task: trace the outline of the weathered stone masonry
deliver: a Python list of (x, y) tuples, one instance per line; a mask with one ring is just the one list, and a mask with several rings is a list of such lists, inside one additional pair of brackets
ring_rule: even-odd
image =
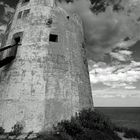
[[(20, 36), (22, 45), (18, 47), (16, 58), (13, 62), (4, 67), (0, 71), (0, 124), (6, 131), (10, 131), (12, 126), (13, 126), (18, 122), (23, 123), (25, 132), (32, 131), (37, 132), (43, 129), (51, 127), (53, 123), (55, 123), (63, 119), (68, 119), (78, 111), (84, 108), (92, 108), (93, 104), (87, 62), (85, 55), (83, 29), (81, 19), (75, 14), (69, 14), (63, 9), (55, 5), (53, 0), (23, 0), (18, 3), (15, 14), (12, 21), (9, 24), (6, 33), (6, 38), (3, 46), (11, 45), (15, 37)], [(10, 55), (12, 48), (3, 53), (2, 58)]]

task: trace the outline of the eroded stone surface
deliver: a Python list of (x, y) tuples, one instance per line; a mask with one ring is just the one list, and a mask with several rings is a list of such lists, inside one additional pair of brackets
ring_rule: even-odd
[[(84, 108), (91, 108), (93, 105), (87, 62), (85, 55), (84, 41), (83, 30), (81, 21), (77, 15), (68, 13), (60, 7), (54, 6), (53, 0), (30, 0), (29, 3), (22, 4), (19, 2), (14, 16), (12, 22), (10, 22), (7, 30), (5, 39), (6, 43), (5, 45), (11, 45), (14, 33), (23, 32), (21, 45), (18, 48), (16, 59), (10, 64), (6, 66), (1, 70), (0, 77), (0, 125), (7, 131), (11, 131), (11, 128), (18, 122), (22, 122), (24, 127), (24, 132), (32, 131), (37, 132), (50, 127), (57, 122), (63, 119), (68, 119), (78, 111)], [(23, 12), (28, 9), (31, 9), (27, 17), (22, 17), (21, 19), (17, 19), (19, 12)], [(58, 41), (54, 42), (49, 40), (50, 33), (58, 36)], [(9, 56), (12, 50), (8, 50), (3, 53), (3, 57)], [(48, 24), (48, 20), (52, 20), (52, 24)]]

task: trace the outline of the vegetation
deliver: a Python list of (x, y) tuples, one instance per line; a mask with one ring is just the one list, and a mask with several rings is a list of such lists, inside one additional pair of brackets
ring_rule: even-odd
[(5, 130), (1, 127), (0, 128), (0, 135), (4, 134)]
[[(74, 118), (73, 116), (70, 120), (64, 120), (60, 122), (55, 126), (54, 126), (52, 131), (46, 132), (42, 132), (35, 138), (32, 140), (121, 140), (121, 139), (117, 134), (117, 132), (121, 132), (124, 133), (124, 137), (129, 138), (135, 138), (140, 139), (140, 132), (137, 131), (133, 129), (129, 129), (124, 127), (119, 127), (113, 124), (108, 117), (101, 113), (97, 110), (93, 110), (89, 109), (87, 110), (83, 110), (79, 113), (76, 114)], [(23, 125), (20, 123), (16, 123), (9, 134), (9, 136), (16, 136), (16, 137), (21, 134), (23, 129)], [(1, 135), (4, 133), (4, 129), (1, 127), (0, 128), (0, 133)], [(30, 135), (29, 133), (28, 137)]]
[(118, 136), (113, 130), (114, 126), (108, 118), (101, 113), (99, 113), (96, 109), (95, 111), (90, 109), (88, 110), (84, 110), (77, 114), (76, 115), (76, 116), (71, 118), (71, 120), (66, 120), (62, 121), (55, 126), (54, 127), (54, 131), (53, 131), (50, 133), (43, 133), (39, 135), (39, 138), (42, 138), (42, 140), (60, 140), (58, 139), (65, 140), (122, 140)]
[(38, 138), (41, 138), (38, 140), (121, 140), (121, 139), (117, 134), (117, 132), (121, 132), (124, 133), (124, 137), (129, 138), (135, 138), (140, 139), (140, 132), (137, 131), (137, 130), (125, 128), (126, 127), (119, 127), (112, 123), (109, 118), (97, 110), (92, 110), (88, 109), (90, 110), (84, 110), (77, 114), (76, 115), (76, 116), (71, 118), (71, 120), (66, 120), (62, 121), (55, 126), (54, 125), (54, 130), (50, 133), (45, 132), (41, 134), (40, 134)]
[(21, 134), (23, 129), (23, 125), (21, 123), (17, 122), (12, 128), (12, 130), (9, 134), (9, 135), (13, 135), (17, 136)]
[(124, 133), (124, 137), (127, 138), (135, 138), (140, 139), (140, 132), (134, 129), (129, 129), (125, 127), (121, 127), (117, 126), (113, 128), (115, 129), (113, 130)]
[(140, 139), (140, 132), (136, 131), (138, 130), (132, 129), (127, 129), (129, 130), (125, 131), (125, 133), (124, 137), (129, 138), (136, 138)]

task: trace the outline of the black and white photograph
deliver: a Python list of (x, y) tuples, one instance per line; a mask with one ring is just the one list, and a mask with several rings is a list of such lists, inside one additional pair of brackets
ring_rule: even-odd
[(140, 0), (0, 0), (0, 140), (140, 140)]

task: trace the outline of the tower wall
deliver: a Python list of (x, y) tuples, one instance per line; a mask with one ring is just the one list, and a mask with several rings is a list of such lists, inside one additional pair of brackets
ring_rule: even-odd
[[(68, 119), (78, 111), (84, 108), (92, 108), (93, 104), (87, 64), (86, 55), (85, 57), (84, 39), (82, 23), (79, 17), (74, 14), (69, 14), (63, 9), (54, 5), (53, 0), (30, 0), (29, 2), (23, 3), (21, 0), (18, 5), (12, 21), (8, 27), (6, 45), (13, 43), (13, 37), (19, 35), (22, 40), (17, 52), (16, 58), (14, 61), (3, 68), (0, 75), (0, 124), (6, 131), (10, 131), (12, 126), (13, 126), (18, 122), (23, 124), (25, 133), (31, 131), (37, 132), (50, 127), (57, 122), (63, 119)], [(3, 57), (10, 55), (11, 51), (8, 50), (4, 52)]]

